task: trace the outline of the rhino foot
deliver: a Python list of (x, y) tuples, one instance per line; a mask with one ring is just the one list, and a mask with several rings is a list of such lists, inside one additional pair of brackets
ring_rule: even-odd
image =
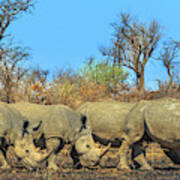
[(0, 168), (3, 169), (9, 169), (12, 168), (8, 165), (2, 165)]
[(9, 169), (10, 167), (10, 166), (7, 162), (1, 150), (0, 153), (0, 164), (1, 164), (0, 168), (3, 169)]
[(150, 165), (148, 166), (142, 166), (141, 165), (140, 170), (148, 170), (152, 171), (153, 169)]
[(5, 163), (4, 161), (0, 167), (2, 169), (10, 169), (11, 167), (7, 164), (6, 160)]
[(131, 170), (131, 169), (128, 165), (122, 164), (118, 164), (117, 169), (118, 170), (132, 171)]
[(149, 165), (143, 154), (141, 154), (134, 159), (140, 166), (140, 170), (153, 170), (152, 166)]

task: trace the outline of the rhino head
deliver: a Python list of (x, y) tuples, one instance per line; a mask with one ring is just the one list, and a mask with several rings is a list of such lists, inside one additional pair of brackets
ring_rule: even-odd
[[(33, 132), (28, 131), (29, 123), (30, 122), (26, 120), (23, 125), (21, 133), (17, 134), (17, 136), (14, 141), (14, 153), (16, 156), (26, 168), (30, 169), (34, 168), (33, 169), (40, 166), (42, 161), (43, 161), (48, 158), (48, 154), (45, 150), (41, 150), (40, 147), (36, 147), (34, 143), (34, 137), (32, 133)], [(40, 120), (38, 127), (34, 127), (40, 129), (38, 132), (38, 135), (40, 135), (41, 129), (40, 127), (42, 123)]]
[(40, 150), (40, 148), (35, 146), (34, 144), (32, 135), (28, 134), (25, 134), (24, 137), (19, 138), (15, 141), (14, 146), (14, 150), (15, 154), (24, 166), (28, 169), (33, 169), (39, 167), (40, 167), (42, 161), (43, 161), (48, 157), (48, 153), (44, 150)]
[(74, 144), (75, 144), (75, 149), (79, 157), (81, 164), (82, 165), (86, 167), (92, 167), (97, 165), (102, 157), (104, 156), (109, 149), (111, 145), (110, 143), (107, 147), (103, 148), (101, 148), (94, 142), (92, 134), (92, 131), (90, 127), (86, 125), (86, 119), (83, 119), (83, 124), (81, 129), (80, 130), (79, 136), (77, 140), (76, 140)]

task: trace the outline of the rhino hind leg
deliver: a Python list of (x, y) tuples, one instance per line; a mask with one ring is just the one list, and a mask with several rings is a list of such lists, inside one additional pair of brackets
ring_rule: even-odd
[(180, 154), (179, 150), (175, 151), (177, 150), (167, 149), (166, 149), (162, 148), (165, 150), (163, 150), (165, 154), (169, 157), (174, 164), (180, 164)]
[[(128, 162), (129, 156), (131, 156), (131, 159), (135, 165), (140, 167), (140, 169), (145, 170), (151, 170), (153, 169), (148, 163), (145, 157), (145, 152), (146, 146), (144, 146), (142, 141), (140, 141), (132, 145), (130, 145), (125, 139), (122, 142), (121, 146), (119, 150), (120, 159), (119, 163), (117, 167), (120, 171), (122, 169), (127, 170), (131, 170), (131, 169)], [(132, 152), (130, 147), (131, 147), (132, 146)]]
[(56, 170), (55, 171), (59, 169), (56, 163), (55, 164), (56, 157), (59, 152), (64, 146), (65, 143), (64, 142), (62, 139), (54, 138), (48, 138), (50, 139), (46, 140), (46, 144), (49, 155), (50, 154), (47, 161), (48, 161), (48, 166), (47, 168), (52, 170)]

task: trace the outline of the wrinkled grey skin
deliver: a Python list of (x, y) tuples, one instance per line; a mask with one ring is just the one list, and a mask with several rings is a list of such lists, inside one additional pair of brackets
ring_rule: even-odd
[[(92, 140), (91, 129), (86, 126), (86, 119), (76, 112), (75, 112), (68, 107), (63, 105), (51, 105), (49, 106), (33, 104), (23, 103), (17, 103), (19, 104), (10, 105), (18, 110), (25, 116), (30, 120), (30, 125), (28, 131), (34, 130), (30, 133), (32, 133), (35, 140), (36, 146), (37, 144), (43, 142), (38, 139), (45, 140), (44, 144), (49, 154), (48, 159), (47, 157), (48, 163), (48, 168), (50, 169), (57, 170), (57, 166), (54, 161), (57, 153), (62, 149), (65, 143), (71, 143), (76, 145), (76, 150), (78, 155), (82, 156), (90, 152), (92, 155), (94, 160), (98, 161), (100, 154), (103, 153), (101, 149), (95, 148), (95, 144)], [(42, 121), (41, 125), (38, 121)], [(37, 124), (36, 128), (33, 127)]]
[[(86, 116), (87, 116), (87, 125), (91, 127), (93, 136), (94, 136), (95, 141), (97, 141), (101, 144), (106, 145), (111, 142), (111, 146), (114, 147), (119, 148), (121, 144), (123, 138), (123, 134), (125, 126), (125, 118), (129, 112), (131, 108), (135, 105), (135, 103), (115, 102), (87, 102), (77, 109), (77, 111)], [(91, 156), (87, 157), (81, 157), (82, 164), (84, 165), (88, 165), (91, 161)], [(86, 161), (83, 160), (86, 159)]]
[(153, 169), (146, 161), (144, 156), (145, 148), (144, 146), (145, 142), (150, 142), (154, 141), (160, 144), (164, 151), (170, 158), (174, 163), (180, 164), (180, 100), (169, 98), (162, 98), (162, 99), (150, 101), (142, 101), (136, 104), (128, 115), (126, 119), (125, 132), (124, 136), (124, 140), (120, 149), (121, 159), (121, 167), (125, 169), (129, 169), (127, 161), (127, 156), (131, 146), (132, 148), (132, 159), (138, 162), (142, 169)]
[[(9, 166), (6, 160), (6, 152), (9, 146), (13, 146), (15, 151), (15, 154), (17, 155), (19, 153), (18, 148), (20, 149), (21, 148), (24, 152), (23, 157), (27, 158), (30, 154), (31, 153), (27, 153), (25, 149), (17, 145), (17, 149), (15, 150), (15, 147), (16, 141), (22, 141), (25, 137), (24, 138), (24, 133), (25, 129), (24, 124), (27, 122), (17, 110), (11, 107), (4, 103), (1, 103), (0, 106), (0, 151), (0, 160), (2, 165), (1, 168), (9, 168)], [(19, 154), (19, 158), (22, 158), (22, 154)], [(33, 141), (31, 141), (31, 146), (33, 143)], [(29, 144), (30, 146), (30, 142), (29, 140)]]

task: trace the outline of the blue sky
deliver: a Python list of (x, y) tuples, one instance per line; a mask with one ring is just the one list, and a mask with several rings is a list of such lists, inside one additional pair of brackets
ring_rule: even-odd
[[(137, 18), (141, 22), (149, 23), (152, 19), (156, 19), (162, 26), (162, 32), (165, 37), (171, 37), (177, 40), (180, 40), (180, 23), (179, 19), (180, 15), (180, 0), (122, 0), (44, 0), (37, 0), (36, 6), (32, 15), (24, 15), (10, 26), (9, 31), (14, 35), (16, 42), (20, 43), (20, 44), (31, 48), (32, 58), (32, 62), (35, 64), (39, 64), (43, 69), (48, 69), (52, 72), (58, 68), (60, 69), (69, 66), (76, 69), (80, 67), (86, 59), (90, 56), (100, 59), (101, 55), (98, 49), (100, 45), (108, 45), (110, 42), (112, 30), (110, 23), (116, 21), (117, 15), (122, 12), (126, 12)], [(167, 80), (167, 76), (165, 71), (159, 64), (154, 61), (150, 61), (147, 66), (145, 74), (146, 82), (146, 86), (155, 89), (156, 85), (155, 79)]]

